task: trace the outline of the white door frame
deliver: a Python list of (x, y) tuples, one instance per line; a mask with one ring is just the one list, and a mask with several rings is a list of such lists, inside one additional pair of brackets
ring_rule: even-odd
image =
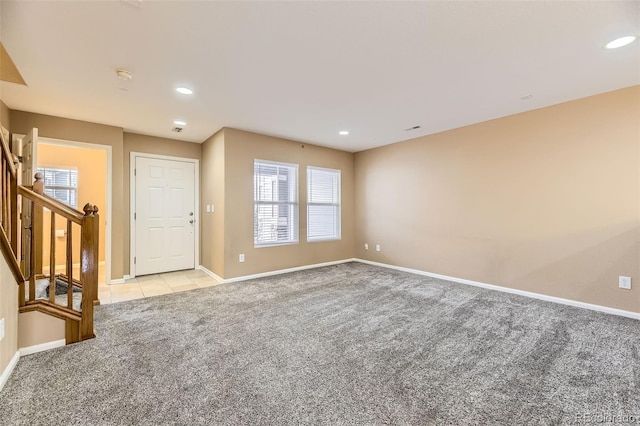
[[(97, 149), (106, 151), (107, 157), (107, 177), (106, 175), (107, 191), (106, 195), (107, 197), (106, 219), (105, 230), (105, 284), (111, 284), (111, 256), (112, 234), (112, 181), (113, 177), (112, 164), (112, 146), (78, 141), (72, 141), (45, 137), (38, 135), (38, 144), (42, 143), (51, 145), (64, 146), (74, 148)], [(15, 138), (20, 139), (26, 135), (14, 135)], [(104, 209), (104, 206), (97, 206), (101, 209)], [(105, 211), (100, 209), (100, 212)], [(36, 150), (37, 153), (37, 145)]]
[(200, 221), (199, 214), (200, 210), (199, 185), (199, 159), (152, 154), (137, 152), (130, 152), (130, 255), (129, 278), (135, 278), (136, 274), (136, 266), (134, 262), (134, 258), (136, 253), (136, 245), (134, 219), (134, 209), (136, 197), (135, 172), (136, 159), (139, 157), (146, 158), (176, 161), (190, 163), (194, 164), (194, 204), (194, 219), (196, 223), (194, 242), (194, 269), (199, 265), (200, 253), (199, 254), (200, 242)]

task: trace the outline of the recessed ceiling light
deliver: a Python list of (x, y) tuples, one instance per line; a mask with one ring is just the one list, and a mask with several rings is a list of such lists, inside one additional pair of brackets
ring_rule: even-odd
[(345, 130), (341, 130), (343, 131), (339, 131), (339, 135), (349, 135), (349, 131)]
[(174, 122), (173, 123), (178, 126), (185, 126), (187, 123), (185, 121), (181, 120), (174, 120)]
[(637, 36), (625, 36), (616, 39), (608, 43), (604, 46), (608, 49), (613, 49), (625, 46), (631, 43), (636, 40)]
[(120, 79), (125, 80), (129, 80), (133, 79), (133, 74), (129, 71), (121, 69), (117, 70), (116, 71), (117, 75)]
[(123, 3), (130, 5), (137, 8), (142, 8), (143, 4), (143, 0), (122, 0)]
[(193, 90), (189, 88), (185, 87), (179, 87), (175, 89), (177, 90), (176, 91), (181, 94), (189, 95), (193, 94)]

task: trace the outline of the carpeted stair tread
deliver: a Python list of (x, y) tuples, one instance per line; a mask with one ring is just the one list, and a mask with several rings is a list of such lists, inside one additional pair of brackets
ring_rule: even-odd
[[(45, 278), (35, 280), (35, 299), (49, 300), (49, 277)], [(67, 307), (67, 283), (61, 279), (57, 278), (56, 281), (56, 289), (55, 304), (65, 307)], [(74, 310), (81, 311), (82, 289), (74, 285), (72, 306)], [(29, 300), (29, 288), (30, 284), (28, 280), (25, 284), (25, 291), (26, 299)]]

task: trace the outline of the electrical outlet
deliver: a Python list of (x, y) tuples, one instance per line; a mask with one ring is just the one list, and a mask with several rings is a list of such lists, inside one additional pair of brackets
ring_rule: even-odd
[(381, 246), (382, 245), (378, 244), (376, 246), (376, 251), (379, 252), (381, 251)]
[(211, 212), (213, 213), (215, 210), (215, 208), (213, 204), (211, 204)]
[(626, 289), (631, 289), (631, 277), (621, 276), (619, 276), (619, 288)]
[(211, 211), (211, 205), (207, 204), (206, 207), (206, 212), (210, 213)]
[(369, 247), (368, 243), (365, 243), (364, 245), (364, 249), (367, 250), (369, 249)]
[(5, 333), (5, 321), (3, 317), (1, 320), (0, 318), (0, 341), (4, 339)]
[(245, 254), (239, 254), (239, 261), (240, 263), (244, 263), (245, 261)]

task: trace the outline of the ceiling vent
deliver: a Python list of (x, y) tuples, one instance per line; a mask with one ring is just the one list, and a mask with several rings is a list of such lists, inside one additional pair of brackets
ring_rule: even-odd
[(415, 126), (404, 129), (406, 131), (411, 131), (416, 130), (421, 128), (421, 126), (417, 125)]
[(172, 128), (173, 133), (174, 132), (177, 132), (178, 133), (182, 132), (183, 128), (181, 127), (176, 127), (178, 126)]

